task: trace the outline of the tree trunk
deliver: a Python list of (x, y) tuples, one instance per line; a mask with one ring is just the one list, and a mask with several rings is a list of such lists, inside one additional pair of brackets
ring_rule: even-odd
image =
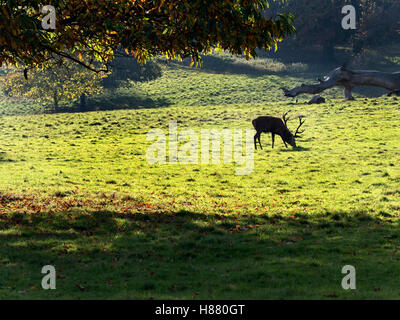
[(284, 92), (285, 96), (290, 97), (295, 97), (300, 94), (306, 93), (311, 94), (316, 94), (333, 87), (338, 86), (344, 87), (345, 99), (353, 100), (352, 93), (353, 87), (360, 86), (375, 86), (384, 88), (392, 92), (400, 90), (400, 72), (392, 73), (388, 73), (376, 71), (359, 70), (357, 71), (348, 70), (344, 65), (334, 70), (322, 80), (319, 79), (320, 83), (307, 85), (303, 84), (289, 90), (285, 88), (281, 88)]
[(55, 111), (57, 110), (59, 106), (58, 99), (58, 94), (57, 90), (54, 90), (54, 96), (53, 94), (54, 102), (54, 107)]
[(323, 48), (323, 52), (324, 58), (330, 61), (335, 62), (336, 62), (334, 47), (334, 46), (327, 44), (329, 45), (324, 46)]
[(80, 99), (80, 111), (85, 112), (83, 111), (87, 111), (86, 104), (86, 96), (83, 92), (83, 94), (81, 94)]

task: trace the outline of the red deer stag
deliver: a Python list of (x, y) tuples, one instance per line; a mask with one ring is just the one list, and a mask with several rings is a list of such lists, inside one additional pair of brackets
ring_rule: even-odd
[(255, 149), (257, 149), (257, 139), (260, 147), (262, 149), (260, 138), (262, 132), (272, 132), (272, 149), (274, 146), (275, 135), (279, 135), (284, 143), (287, 148), (287, 143), (294, 148), (296, 147), (295, 137), (296, 138), (302, 137), (299, 135), (304, 132), (304, 130), (300, 132), (298, 131), (305, 121), (305, 118), (302, 122), (302, 117), (299, 117), (299, 121), (300, 123), (294, 135), (290, 131), (287, 126), (287, 121), (290, 119), (286, 117), (289, 111), (284, 114), (283, 115), (282, 119), (276, 117), (266, 116), (259, 117), (251, 121), (254, 127), (257, 132), (254, 137)]

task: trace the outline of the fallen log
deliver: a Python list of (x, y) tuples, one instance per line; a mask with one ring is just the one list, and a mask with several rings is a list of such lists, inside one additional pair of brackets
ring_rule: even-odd
[(285, 96), (290, 97), (295, 97), (301, 94), (314, 94), (314, 95), (336, 86), (340, 86), (344, 87), (344, 94), (346, 99), (350, 100), (354, 100), (352, 93), (352, 88), (359, 86), (374, 86), (381, 87), (393, 92), (400, 90), (400, 72), (392, 73), (364, 70), (348, 70), (345, 65), (340, 67), (335, 69), (322, 79), (318, 79), (320, 83), (314, 84), (301, 84), (301, 85), (291, 89), (281, 88), (284, 92)]

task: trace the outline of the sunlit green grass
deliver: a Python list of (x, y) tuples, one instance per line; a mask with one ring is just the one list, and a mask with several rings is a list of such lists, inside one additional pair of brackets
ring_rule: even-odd
[[(190, 74), (193, 90), (180, 88), (180, 80), (172, 70), (168, 77), (142, 85), (150, 95), (164, 85), (181, 105), (149, 109), (108, 111), (68, 114), (5, 116), (0, 118), (0, 293), (1, 299), (78, 298), (253, 299), (398, 298), (400, 291), (399, 243), (400, 187), (399, 101), (396, 97), (352, 101), (331, 100), (321, 105), (294, 104), (291, 100), (278, 99), (278, 88), (284, 80), (273, 75), (256, 78), (237, 75)], [(289, 126), (293, 131), (298, 124), (295, 116), (306, 116), (304, 138), (298, 141), (299, 149), (286, 148), (278, 138), (272, 150), (270, 135), (263, 134), (261, 138), (264, 149), (256, 151), (253, 173), (238, 177), (235, 165), (168, 164), (151, 166), (146, 159), (146, 152), (151, 142), (146, 141), (146, 132), (158, 127), (168, 134), (168, 122), (178, 120), (178, 129), (192, 128), (199, 134), (201, 129), (210, 128), (252, 129), (251, 120), (260, 115), (280, 115), (290, 109), (292, 116)], [(58, 269), (57, 291), (41, 290), (41, 267), (49, 263)], [(357, 290), (346, 291), (341, 288), (341, 269), (346, 264), (355, 265), (357, 272)], [(229, 92), (227, 84), (225, 77), (232, 77)], [(220, 103), (229, 97), (235, 103)], [(259, 91), (267, 84), (271, 87)]]
[[(275, 103), (260, 105), (246, 105), (190, 107), (175, 107), (147, 110), (96, 112), (81, 114), (68, 114), (4, 117), (0, 125), (2, 138), (2, 157), (0, 170), (2, 191), (37, 192), (42, 195), (51, 195), (58, 191), (81, 189), (88, 193), (109, 192), (126, 192), (144, 196), (143, 191), (154, 192), (154, 201), (168, 201), (172, 195), (176, 199), (197, 195), (196, 206), (207, 205), (215, 197), (218, 203), (226, 203), (225, 197), (249, 205), (249, 210), (254, 210), (250, 205), (261, 205), (264, 197), (280, 196), (272, 208), (274, 212), (283, 208), (289, 203), (295, 202), (293, 209), (299, 209), (298, 204), (307, 203), (307, 210), (312, 211), (324, 209), (359, 209), (367, 206), (371, 209), (386, 209), (391, 201), (380, 201), (383, 192), (397, 189), (399, 181), (399, 170), (396, 156), (399, 152), (397, 123), (398, 103), (392, 97), (351, 102), (336, 101), (322, 105)], [(192, 128), (200, 134), (200, 130), (206, 128), (233, 128), (252, 129), (251, 120), (259, 115), (271, 114), (279, 116), (287, 110), (291, 110), (292, 118), (301, 115), (306, 117), (304, 138), (298, 142), (299, 150), (286, 149), (279, 139), (274, 150), (270, 148), (271, 140), (270, 135), (262, 135), (263, 150), (256, 151), (254, 172), (247, 176), (236, 176), (234, 165), (181, 165), (177, 164), (151, 165), (146, 161), (146, 152), (151, 142), (146, 141), (146, 133), (153, 128), (162, 128), (167, 135), (169, 121), (178, 120), (178, 129)], [(298, 121), (294, 119), (288, 122), (292, 131), (297, 127)]]
[[(323, 66), (311, 66), (300, 64), (286, 64), (270, 59), (260, 59), (247, 61), (243, 58), (234, 58), (227, 55), (220, 56), (216, 55), (204, 57), (203, 68), (190, 68), (188, 60), (182, 63), (173, 61), (166, 65), (162, 60), (158, 61), (162, 68), (162, 77), (146, 82), (132, 82), (128, 85), (112, 91), (106, 89), (102, 95), (88, 97), (88, 105), (93, 110), (154, 108), (172, 106), (194, 106), (227, 105), (246, 103), (253, 103), (257, 104), (282, 101), (283, 91), (278, 88), (295, 86), (302, 82), (315, 82), (316, 78), (325, 74), (330, 70)], [(46, 109), (53, 112), (53, 106), (45, 107), (33, 102), (14, 98), (12, 99), (6, 98), (0, 90), (0, 115), (40, 114)], [(339, 89), (333, 89), (323, 95), (328, 98), (333, 98), (342, 95)], [(309, 97), (304, 97), (299, 100), (309, 101)]]

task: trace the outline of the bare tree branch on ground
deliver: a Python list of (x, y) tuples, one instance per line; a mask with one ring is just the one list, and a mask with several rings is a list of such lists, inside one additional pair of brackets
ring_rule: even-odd
[(352, 93), (352, 88), (359, 86), (373, 86), (385, 88), (391, 92), (389, 94), (400, 90), (400, 72), (392, 73), (364, 70), (350, 70), (345, 67), (347, 66), (342, 66), (336, 69), (335, 69), (322, 79), (318, 79), (320, 83), (314, 84), (301, 84), (301, 85), (291, 89), (281, 88), (284, 92), (285, 96), (290, 97), (295, 97), (303, 93), (312, 94), (316, 94), (336, 86), (344, 87), (344, 94), (346, 99), (350, 100), (354, 100)]

